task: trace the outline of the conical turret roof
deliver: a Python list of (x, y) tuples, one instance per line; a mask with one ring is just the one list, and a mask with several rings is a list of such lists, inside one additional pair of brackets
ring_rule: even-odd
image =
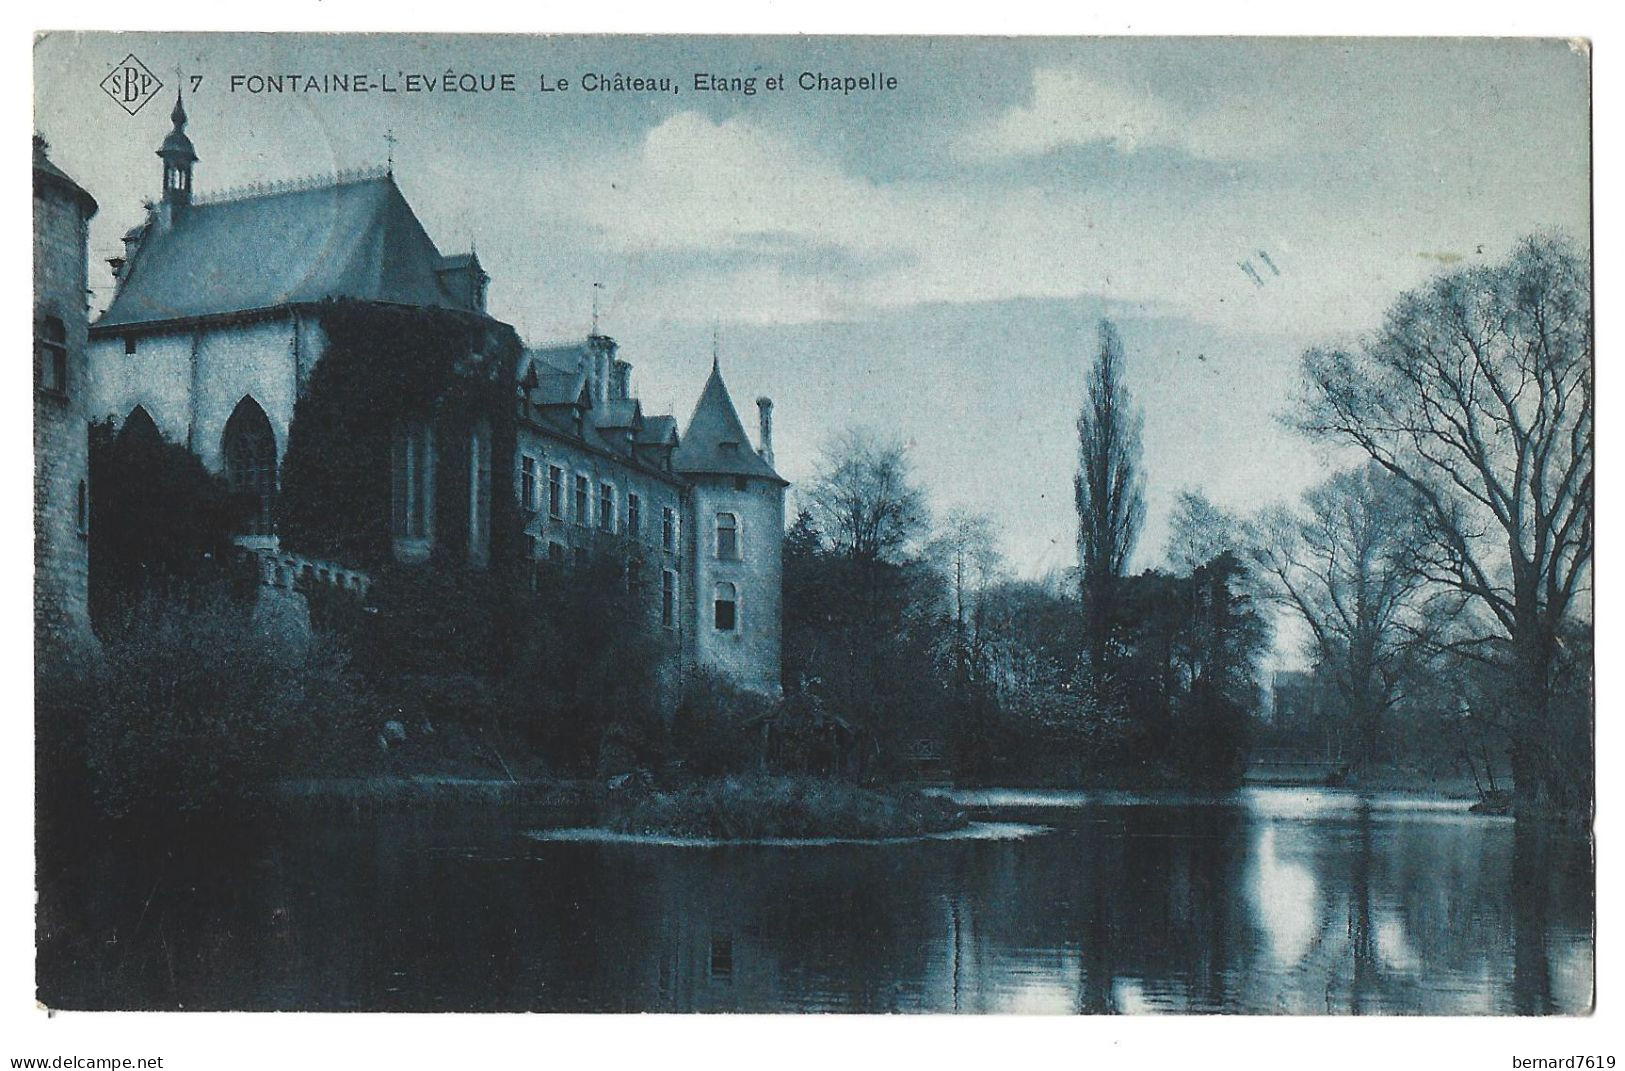
[(674, 469), (685, 474), (708, 475), (732, 475), (764, 478), (787, 484), (752, 446), (722, 378), (718, 361), (714, 361), (709, 378), (672, 459)]

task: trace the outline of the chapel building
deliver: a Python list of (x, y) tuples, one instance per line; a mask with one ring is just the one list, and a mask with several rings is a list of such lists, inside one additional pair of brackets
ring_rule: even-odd
[[(647, 611), (666, 639), (675, 675), (708, 668), (763, 694), (780, 692), (781, 547), (786, 483), (772, 467), (771, 402), (759, 400), (759, 444), (750, 443), (716, 362), (684, 431), (670, 414), (647, 414), (631, 390), (631, 368), (611, 338), (593, 331), (584, 341), (542, 346), (512, 345), (512, 360), (491, 359), (515, 333), (487, 312), (489, 277), (473, 252), (442, 255), (386, 169), (198, 197), (193, 188), (196, 153), (179, 95), (161, 148), (162, 194), (113, 260), (116, 295), (90, 330), (90, 412), (121, 427), (148, 422), (255, 503), (238, 543), (261, 557), (264, 579), (274, 586), (313, 576), (365, 592), (366, 562), (304, 559), (280, 544), (277, 499), (293, 416), (332, 340), (340, 308), (423, 311), (466, 327), (467, 349), (452, 360), (461, 374), (484, 377), (500, 385), (505, 403), (456, 418), (431, 409), (399, 413), (388, 458), (389, 555), (398, 563), (447, 561), (484, 569), (521, 557), (533, 577), (546, 565), (573, 569), (608, 547), (652, 578)], [(385, 385), (396, 356), (382, 343), (364, 357)], [(503, 539), (507, 517), (520, 538)]]

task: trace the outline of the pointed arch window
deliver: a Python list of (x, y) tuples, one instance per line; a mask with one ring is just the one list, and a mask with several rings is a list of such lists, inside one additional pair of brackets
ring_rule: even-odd
[(137, 405), (126, 418), (119, 430), (118, 435), (121, 441), (125, 440), (145, 442), (155, 442), (161, 440), (162, 436), (149, 412), (143, 406)]
[(250, 397), (244, 397), (228, 420), (223, 434), (222, 449), (227, 480), (232, 489), (249, 498), (250, 512), (242, 534), (267, 537), (274, 531), (274, 511), (277, 488), (277, 458), (275, 436), (263, 409)]

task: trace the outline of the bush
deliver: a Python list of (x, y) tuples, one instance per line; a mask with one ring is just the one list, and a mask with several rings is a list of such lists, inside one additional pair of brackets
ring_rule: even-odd
[(762, 724), (772, 704), (763, 696), (741, 690), (718, 673), (699, 667), (690, 677), (674, 715), (671, 734), (673, 750), (684, 762), (690, 772), (702, 777), (762, 772), (764, 763)]
[(774, 838), (875, 838), (923, 835), (961, 828), (968, 823), (964, 815), (947, 800), (918, 793), (869, 790), (843, 781), (804, 777), (757, 776), (710, 779), (681, 790), (666, 792), (621, 791), (611, 796), (605, 806), (605, 823), (613, 830), (629, 833), (735, 840)]
[(371, 742), (373, 731), (368, 706), (360, 699), (341, 654), (333, 645), (258, 623), (249, 603), (211, 594), (190, 600), (150, 597), (134, 604), (106, 628), (99, 662), (65, 669), (42, 684), (39, 705), (42, 734), (54, 742), (42, 746), (56, 775), (69, 781), (51, 788), (89, 795), (101, 814), (219, 812), (252, 799), (273, 779), (331, 769)]

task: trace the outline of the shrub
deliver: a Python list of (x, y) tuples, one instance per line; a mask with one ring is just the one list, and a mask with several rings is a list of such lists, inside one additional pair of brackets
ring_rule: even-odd
[(922, 835), (964, 827), (967, 818), (947, 800), (914, 792), (877, 791), (835, 780), (806, 777), (754, 776), (710, 779), (676, 791), (639, 792), (631, 789), (612, 794), (605, 806), (605, 823), (616, 831), (641, 834), (740, 840), (772, 838), (875, 838)]
[(691, 772), (702, 777), (761, 772), (764, 764), (762, 725), (772, 703), (765, 697), (739, 689), (719, 674), (701, 667), (691, 675), (674, 715), (671, 732), (672, 746)]
[(52, 756), (57, 774), (78, 781), (102, 814), (199, 812), (229, 809), (255, 796), (272, 779), (333, 767), (371, 738), (370, 717), (335, 646), (255, 621), (251, 604), (213, 594), (190, 600), (152, 597), (136, 602), (106, 628), (100, 662), (68, 669), (42, 687), (39, 703), (42, 728), (55, 742), (41, 751)]

